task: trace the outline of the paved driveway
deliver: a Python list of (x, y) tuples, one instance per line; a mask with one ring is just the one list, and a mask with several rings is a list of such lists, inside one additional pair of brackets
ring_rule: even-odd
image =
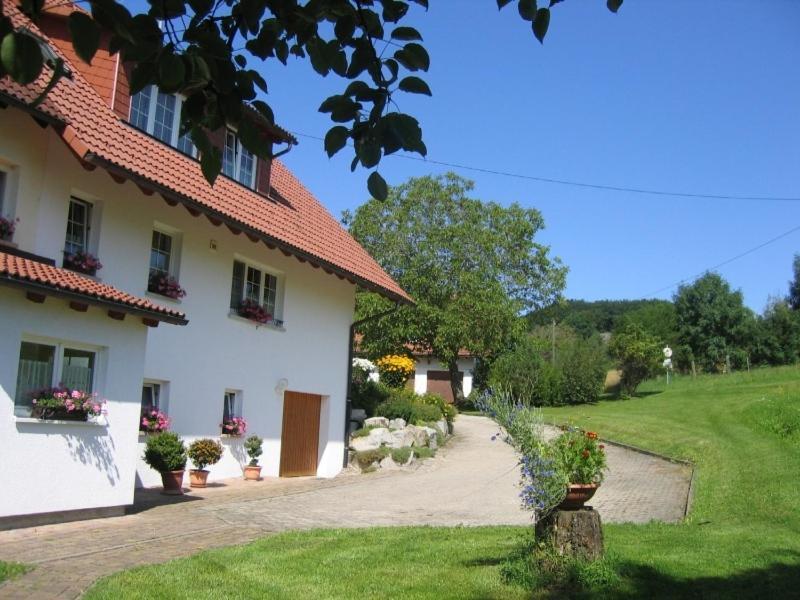
[[(530, 514), (519, 509), (516, 458), (512, 450), (501, 441), (490, 441), (496, 427), (489, 419), (461, 415), (456, 424), (456, 435), (437, 457), (412, 470), (386, 471), (365, 475), (349, 472), (329, 481), (308, 478), (251, 483), (238, 480), (192, 493), (174, 502), (152, 491), (139, 492), (133, 513), (122, 517), (0, 532), (0, 558), (38, 565), (31, 573), (0, 586), (0, 598), (76, 598), (98, 577), (137, 565), (165, 561), (207, 548), (241, 543), (276, 531), (321, 527), (356, 527), (410, 525), (460, 525), (529, 524)], [(686, 467), (613, 446), (608, 446), (610, 474), (592, 504), (601, 512), (604, 522), (661, 520), (676, 521), (683, 517), (690, 473)]]

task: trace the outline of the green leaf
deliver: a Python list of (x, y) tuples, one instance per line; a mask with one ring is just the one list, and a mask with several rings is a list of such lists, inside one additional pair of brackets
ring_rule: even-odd
[(251, 104), (260, 114), (272, 124), (276, 123), (275, 122), (274, 113), (269, 105), (263, 101), (259, 100), (254, 100)]
[(537, 4), (536, 0), (519, 0), (518, 5), (518, 10), (521, 18), (527, 21), (532, 21), (536, 18), (537, 10)]
[(432, 96), (432, 93), (427, 83), (419, 77), (409, 76), (401, 80), (399, 84), (399, 89), (406, 92)]
[(202, 173), (212, 187), (221, 170), (222, 163), (220, 150), (213, 146), (209, 146), (205, 152), (201, 152), (201, 158), (200, 160)]
[(367, 135), (356, 141), (355, 147), (357, 156), (363, 166), (369, 168), (376, 166), (380, 162), (381, 156), (381, 145), (373, 136)]
[(6, 35), (0, 43), (0, 61), (3, 67), (13, 80), (23, 85), (31, 83), (37, 79), (41, 72), (44, 64), (44, 60), (39, 44), (32, 36), (19, 32), (14, 32)]
[(343, 42), (351, 40), (355, 31), (356, 23), (355, 17), (351, 14), (345, 14), (337, 19), (334, 29), (334, 33), (337, 39)]
[(348, 129), (343, 126), (335, 126), (328, 131), (325, 137), (324, 144), (326, 152), (330, 158), (345, 146), (348, 138)]
[(384, 201), (388, 196), (388, 185), (382, 176), (376, 171), (369, 175), (367, 184), (368, 190), (372, 197), (378, 200)]
[(170, 53), (166, 53), (159, 59), (158, 66), (158, 77), (159, 87), (166, 93), (174, 93), (180, 89), (185, 80), (186, 70), (183, 61), (180, 56)]
[(550, 17), (550, 10), (545, 8), (537, 10), (535, 19), (532, 26), (535, 37), (542, 43), (549, 27)]
[(424, 47), (419, 44), (413, 43), (409, 43), (395, 53), (393, 57), (399, 61), (403, 66), (412, 71), (419, 70), (427, 71), (430, 65), (430, 59), (428, 54)]
[(92, 18), (82, 11), (73, 11), (68, 18), (68, 26), (75, 51), (79, 58), (89, 65), (98, 48), (100, 40), (100, 27)]
[(512, 1), (513, 0), (497, 0), (498, 10), (502, 9)]
[(144, 89), (148, 85), (152, 83), (155, 76), (155, 66), (151, 63), (142, 62), (136, 65), (132, 71), (129, 82), (131, 96), (132, 96)]
[(422, 41), (422, 36), (415, 28), (411, 27), (402, 26), (394, 29), (391, 33), (391, 38), (403, 41), (410, 41), (417, 40)]
[(612, 12), (616, 13), (619, 9), (623, 3), (624, 0), (607, 0), (607, 8)]

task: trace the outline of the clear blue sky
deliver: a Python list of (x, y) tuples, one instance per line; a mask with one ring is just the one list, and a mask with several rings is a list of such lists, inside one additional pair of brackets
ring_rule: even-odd
[[(432, 1), (429, 12), (413, 7), (411, 23), (420, 28), (433, 61), (427, 77), (434, 98), (399, 94), (400, 107), (420, 119), (430, 159), (500, 171), (606, 185), (720, 195), (800, 197), (800, 2), (793, 0), (626, 1), (617, 16), (607, 11), (604, 0), (568, 0), (555, 6), (545, 45), (541, 47), (512, 4), (499, 13), (494, 0)], [(570, 269), (565, 296), (585, 299), (653, 297), (670, 298), (674, 289), (663, 289), (800, 225), (800, 202), (728, 201), (660, 197), (568, 187), (453, 168), (476, 182), (475, 198), (539, 208), (547, 226), (540, 238)], [(290, 68), (268, 67), (269, 99), (281, 124), (297, 134), (301, 143), (283, 159), (336, 217), (366, 200), (366, 170), (349, 173), (349, 149), (329, 161), (319, 140), (300, 135), (324, 136), (331, 123), (316, 110), (325, 96), (342, 91), (345, 84), (334, 76), (322, 80), (305, 62), (290, 63)], [(800, 252), (799, 231), (718, 270), (736, 288), (742, 288), (747, 305), (760, 313), (770, 295), (785, 295), (794, 252)], [(398, 157), (387, 157), (380, 169), (390, 184), (448, 168)]]

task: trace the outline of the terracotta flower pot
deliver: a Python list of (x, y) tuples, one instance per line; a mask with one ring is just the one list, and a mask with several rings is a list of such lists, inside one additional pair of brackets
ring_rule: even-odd
[(246, 465), (244, 468), (244, 476), (245, 480), (256, 481), (260, 480), (260, 474), (262, 467), (260, 466), (256, 466)]
[(599, 484), (569, 484), (567, 494), (565, 498), (557, 508), (569, 510), (574, 510), (582, 508), (586, 502), (590, 500), (597, 491)]
[(168, 495), (183, 495), (182, 485), (184, 470), (179, 470), (177, 471), (173, 471), (161, 472), (163, 488), (163, 494)]
[(203, 469), (204, 470), (195, 469), (191, 469), (190, 472), (190, 487), (195, 488), (203, 488), (207, 487), (207, 479), (210, 471)]

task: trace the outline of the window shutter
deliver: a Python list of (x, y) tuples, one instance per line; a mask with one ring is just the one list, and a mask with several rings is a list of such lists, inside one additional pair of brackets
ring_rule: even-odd
[(234, 261), (232, 281), (230, 307), (237, 310), (240, 304), (241, 304), (244, 284), (245, 264), (239, 261)]

